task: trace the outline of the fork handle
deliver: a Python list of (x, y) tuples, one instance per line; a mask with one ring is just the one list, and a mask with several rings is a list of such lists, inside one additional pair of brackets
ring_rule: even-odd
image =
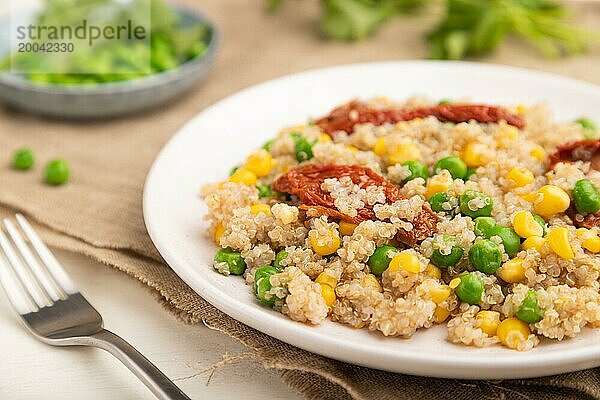
[(93, 345), (110, 353), (118, 359), (143, 382), (152, 393), (160, 400), (190, 400), (190, 398), (184, 393), (165, 375), (153, 364), (149, 360), (123, 339), (110, 331), (104, 329), (90, 336)]

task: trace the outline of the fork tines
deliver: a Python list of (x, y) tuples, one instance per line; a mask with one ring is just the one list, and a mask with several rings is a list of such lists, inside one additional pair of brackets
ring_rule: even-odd
[(78, 293), (74, 285), (62, 267), (33, 229), (24, 216), (18, 213), (15, 217), (20, 230), (9, 218), (2, 221), (6, 234), (0, 226), (0, 282), (4, 288), (10, 301), (19, 314), (26, 314), (51, 305), (58, 300), (64, 300), (71, 294)]

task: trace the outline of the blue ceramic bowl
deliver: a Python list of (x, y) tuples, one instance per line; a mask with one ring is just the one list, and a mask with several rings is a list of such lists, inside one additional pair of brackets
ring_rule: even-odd
[[(190, 24), (200, 22), (208, 26), (211, 32), (206, 52), (201, 56), (186, 62), (174, 69), (135, 80), (90, 85), (58, 86), (45, 86), (31, 82), (18, 75), (0, 72), (0, 101), (20, 110), (51, 117), (75, 119), (96, 119), (119, 116), (140, 111), (161, 105), (181, 95), (191, 89), (203, 79), (212, 65), (217, 48), (218, 36), (215, 26), (205, 17), (187, 8), (178, 7), (174, 9), (180, 17), (182, 24)], [(6, 56), (10, 50), (5, 44), (0, 43), (0, 57)], [(11, 24), (0, 24), (6, 26)]]

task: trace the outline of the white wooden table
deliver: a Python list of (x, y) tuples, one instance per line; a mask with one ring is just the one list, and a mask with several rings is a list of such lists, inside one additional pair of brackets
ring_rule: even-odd
[[(121, 273), (80, 255), (57, 251), (56, 254), (80, 289), (104, 317), (106, 327), (125, 338), (170, 377), (193, 399), (300, 399), (301, 397), (285, 385), (276, 373), (268, 371), (254, 362), (244, 361), (216, 369), (209, 380), (210, 371), (188, 379), (182, 379), (221, 360), (225, 354), (233, 355), (244, 353), (244, 346), (222, 333), (200, 326), (189, 326), (180, 322), (163, 309), (146, 287)], [(114, 358), (101, 350), (89, 348), (56, 348), (42, 344), (28, 334), (18, 318), (11, 310), (5, 296), (0, 293), (0, 399), (112, 399), (154, 399), (148, 390), (124, 367)]]

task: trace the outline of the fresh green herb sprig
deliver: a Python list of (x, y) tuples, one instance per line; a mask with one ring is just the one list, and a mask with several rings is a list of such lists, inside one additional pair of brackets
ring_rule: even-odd
[(574, 54), (583, 52), (589, 39), (589, 33), (566, 22), (566, 9), (555, 1), (543, 0), (447, 0), (446, 13), (440, 25), (428, 35), (427, 39), (430, 46), (430, 57), (436, 59), (461, 59), (467, 56), (492, 52), (510, 33), (522, 38), (535, 46), (545, 57), (554, 58), (564, 54)]
[[(569, 14), (563, 4), (556, 0), (320, 0), (322, 11), (320, 22), (321, 29), (327, 37), (340, 40), (360, 40), (366, 38), (393, 16), (413, 11), (422, 10), (424, 6), (443, 3), (444, 12), (438, 26), (427, 35), (430, 57), (436, 59), (460, 59), (470, 56), (480, 55), (494, 51), (509, 34), (523, 38), (534, 46), (546, 57), (553, 58), (568, 54), (582, 53), (589, 43), (600, 38), (598, 32), (590, 32), (568, 23)], [(270, 11), (276, 11), (284, 0), (267, 0), (267, 6)]]

